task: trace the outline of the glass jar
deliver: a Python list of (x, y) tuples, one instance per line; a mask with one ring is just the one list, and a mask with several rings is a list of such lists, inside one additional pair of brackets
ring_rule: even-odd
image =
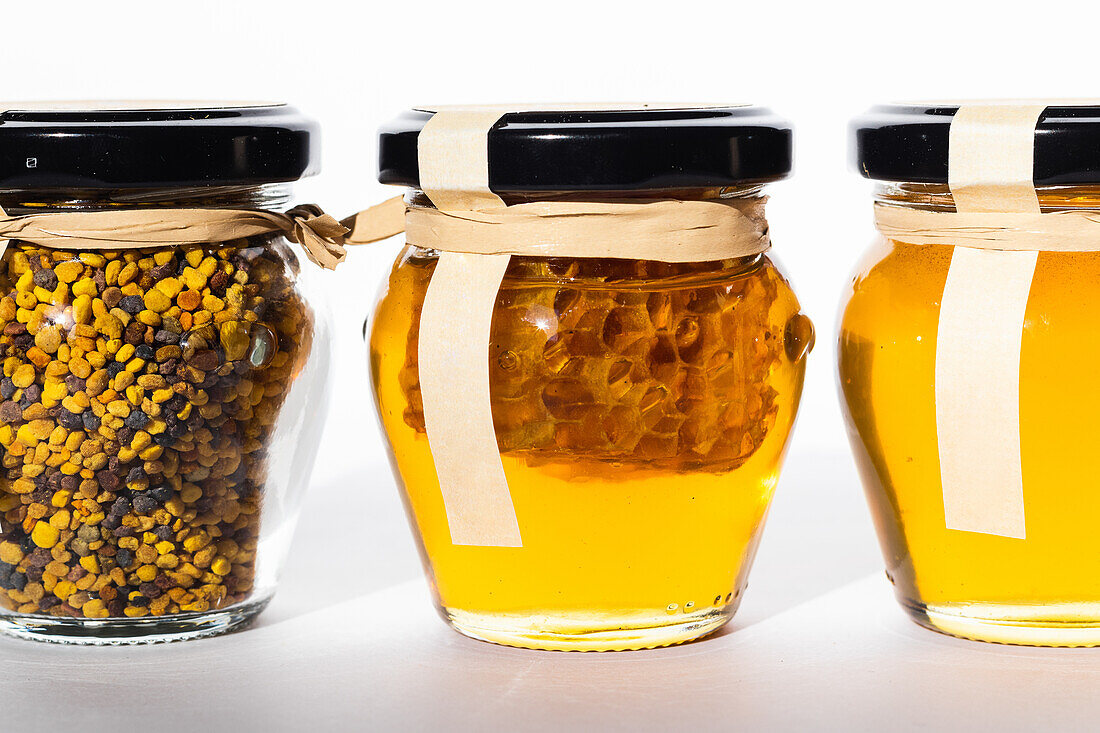
[[(604, 650), (645, 648), (676, 643), (706, 635), (729, 621), (739, 604), (796, 413), (813, 332), (783, 274), (766, 253), (697, 263), (603, 258), (512, 256), (494, 300), (486, 358), (495, 440), (523, 542), (518, 548), (454, 543), (425, 425), (418, 355), (424, 301), (441, 253), (409, 243), (399, 255), (374, 315), (369, 341), (373, 384), (398, 480), (441, 614), (455, 629), (474, 638), (529, 648)], [(635, 202), (729, 198), (758, 201), (760, 185), (722, 187), (540, 193), (500, 192), (506, 202), (618, 199)], [(630, 139), (661, 122), (661, 114), (602, 122)], [(740, 111), (701, 123), (713, 134), (737, 137), (728, 127)], [(777, 156), (758, 177), (779, 178), (787, 172), (790, 159)], [(617, 156), (592, 155), (590, 164), (613, 176)], [(429, 198), (414, 188), (405, 199), (411, 210), (433, 207)], [(643, 161), (651, 147), (637, 144), (623, 160)], [(529, 175), (563, 173), (549, 162)], [(506, 127), (524, 125), (522, 115), (508, 115)], [(581, 148), (590, 142), (575, 132), (574, 145)], [(383, 170), (389, 152), (383, 135)]]
[[(1005, 366), (1019, 382), (1004, 399), (1014, 409), (1007, 444), (1018, 435), (1018, 446), (994, 446), (1021, 471), (1022, 487), (994, 486), (994, 490), (1022, 491), (1019, 532), (953, 524), (953, 506), (944, 486), (941, 431), (949, 427), (937, 422), (937, 381), (947, 379), (937, 367), (949, 270), (966, 243), (948, 236), (939, 243), (912, 243), (900, 234), (880, 235), (857, 269), (844, 308), (839, 344), (839, 379), (852, 445), (898, 601), (918, 624), (953, 635), (995, 642), (1058, 646), (1100, 644), (1100, 592), (1091, 569), (1100, 570), (1100, 544), (1094, 526), (1100, 503), (1090, 484), (1097, 469), (1095, 449), (1100, 395), (1091, 371), (1094, 346), (1091, 306), (1100, 299), (1100, 230), (1095, 231), (1095, 251), (1038, 251), (1032, 278), (1021, 282), (1019, 314), (1013, 324), (1018, 360)], [(958, 106), (934, 107), (881, 106), (856, 122), (858, 160), (865, 175), (876, 180), (875, 203), (902, 212), (956, 212), (956, 203), (947, 181), (948, 129)], [(1096, 177), (1095, 135), (1084, 128), (1096, 122), (1097, 108), (1049, 108), (1040, 117), (1035, 136), (1034, 185), (1041, 213), (1100, 211), (1100, 178)], [(975, 369), (993, 371), (996, 365), (981, 361), (990, 327), (976, 314), (965, 342)], [(1043, 250), (1058, 249), (1060, 236), (1040, 223), (1034, 230)], [(994, 278), (969, 285), (981, 293), (1004, 284)], [(986, 500), (979, 510), (997, 515), (998, 505)], [(993, 411), (997, 406), (984, 399), (973, 409)]]
[[(270, 602), (293, 529), (299, 500), (309, 476), (327, 404), (328, 329), (305, 293), (310, 267), (300, 268), (298, 252), (280, 234), (267, 234), (228, 241), (136, 248), (57, 249), (12, 238), (0, 259), (0, 446), (0, 631), (26, 638), (73, 643), (114, 644), (176, 640), (221, 633), (251, 619)], [(39, 165), (0, 178), (0, 205), (8, 215), (178, 208), (270, 209), (286, 206), (292, 180), (313, 171), (315, 125), (291, 108), (280, 106), (7, 112), (0, 132), (0, 157), (17, 148), (38, 153)]]

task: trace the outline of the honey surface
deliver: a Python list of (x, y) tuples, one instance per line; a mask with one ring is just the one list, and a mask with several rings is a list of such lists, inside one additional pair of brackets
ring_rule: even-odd
[(523, 548), (452, 546), (423, 421), (417, 366), (420, 309), (436, 259), (409, 248), (396, 265), (376, 315), (370, 347), (376, 394), (409, 508), (419, 533), (440, 603), (448, 613), (494, 615), (566, 633), (617, 625), (658, 626), (735, 607), (775, 481), (801, 389), (808, 327), (786, 282), (766, 257), (746, 263), (675, 265), (648, 262), (514, 258), (496, 299), (488, 356), (495, 433), (523, 537)]

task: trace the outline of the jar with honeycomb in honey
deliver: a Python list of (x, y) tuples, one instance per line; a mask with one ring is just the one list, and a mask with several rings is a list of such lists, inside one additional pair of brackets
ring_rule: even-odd
[(880, 235), (854, 276), (844, 308), (839, 344), (839, 378), (852, 444), (896, 595), (915, 622), (938, 631), (976, 640), (1046, 646), (1100, 645), (1100, 589), (1092, 570), (1100, 571), (1100, 495), (1095, 490), (1100, 386), (1092, 369), (1098, 342), (1092, 304), (1100, 295), (1100, 186), (1099, 107), (1090, 104), (993, 103), (889, 105), (874, 108), (855, 122), (856, 158), (862, 174), (876, 181), (875, 216)]
[(762, 187), (790, 171), (791, 133), (786, 122), (757, 107), (644, 108), (525, 111), (475, 108), (409, 112), (386, 127), (380, 135), (380, 181), (407, 186), (406, 240), (371, 320), (369, 340), (373, 387), (400, 487), (439, 609), (454, 629), (477, 639), (537, 649), (616, 650), (662, 646), (705, 636), (729, 621), (739, 604), (797, 410), (813, 331), (786, 279), (769, 254)]

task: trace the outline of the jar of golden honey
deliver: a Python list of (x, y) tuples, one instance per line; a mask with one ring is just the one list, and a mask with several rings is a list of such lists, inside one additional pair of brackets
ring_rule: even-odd
[[(287, 552), (327, 408), (328, 330), (308, 291), (314, 274), (304, 255), (332, 267), (343, 227), (310, 211), (283, 213), (293, 181), (318, 169), (317, 124), (286, 105), (68, 103), (7, 110), (0, 117), (0, 617), (0, 631), (24, 638), (67, 643), (118, 644), (180, 640), (220, 633), (248, 622), (270, 602)], [(328, 220), (329, 242), (309, 233)]]
[(480, 108), (410, 112), (383, 129), (380, 139), (381, 182), (408, 186), (406, 243), (388, 279), (369, 330), (373, 386), (396, 472), (440, 612), (455, 629), (477, 639), (537, 649), (618, 650), (669, 645), (710, 634), (732, 618), (741, 597), (796, 413), (813, 332), (785, 278), (770, 256), (762, 187), (790, 171), (791, 132), (787, 124), (760, 107), (664, 108), (525, 111)]
[(1048, 646), (1100, 645), (1100, 589), (1091, 570), (1100, 571), (1100, 539), (1095, 530), (1100, 501), (1091, 484), (1096, 471), (1100, 388), (1091, 370), (1094, 345), (1092, 307), (1100, 298), (1100, 107), (1039, 102), (878, 106), (855, 121), (855, 154), (862, 174), (876, 181), (875, 212), (879, 235), (852, 280), (844, 311), (839, 344), (839, 376), (852, 444), (898, 600), (917, 623), (939, 631), (978, 640)]

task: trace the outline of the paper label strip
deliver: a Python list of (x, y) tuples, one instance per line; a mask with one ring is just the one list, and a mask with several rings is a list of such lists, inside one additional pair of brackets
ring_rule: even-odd
[(503, 115), (504, 111), (472, 108), (437, 112), (425, 124), (418, 136), (418, 161), (420, 186), (435, 206), (442, 211), (452, 211), (505, 206), (503, 200), (490, 190), (488, 178), (488, 133)]
[[(521, 533), (499, 452), (491, 410), (488, 358), (492, 311), (510, 256), (444, 252), (440, 254), (424, 298), (419, 335), (419, 365), (426, 431), (447, 516), (452, 544), (460, 545), (522, 547)], [(490, 191), (488, 184), (487, 134), (502, 115), (501, 111), (438, 111), (417, 136), (421, 188), (439, 210), (450, 211), (504, 207), (504, 201)]]
[(957, 211), (967, 213), (989, 212), (1040, 213), (1038, 197), (1033, 184), (1035, 127), (1041, 114), (1046, 108), (1045, 104), (1008, 105), (989, 104), (960, 107), (952, 120), (949, 132), (949, 185)]
[[(955, 247), (942, 297), (937, 335), (935, 382), (937, 437), (946, 528), (1022, 539), (1026, 537), (1019, 412), (1019, 369), (1024, 317), (1038, 253)], [(979, 105), (960, 107), (951, 124), (949, 152), (949, 185), (959, 213), (998, 212), (1040, 214), (1040, 209), (1033, 183), (1034, 129), (1045, 105)]]
[(424, 301), (419, 340), (419, 368), (426, 430), (444, 502), (453, 545), (522, 547), (520, 532), (498, 448), (491, 409), (488, 358), (488, 339), (497, 292), (510, 259), (508, 255), (481, 255), (441, 253)]
[(935, 379), (940, 468), (947, 528), (1018, 538), (1026, 537), (1019, 423), (1019, 371), (1023, 318), (1038, 252), (1006, 252), (955, 247), (942, 299), (938, 331)]

